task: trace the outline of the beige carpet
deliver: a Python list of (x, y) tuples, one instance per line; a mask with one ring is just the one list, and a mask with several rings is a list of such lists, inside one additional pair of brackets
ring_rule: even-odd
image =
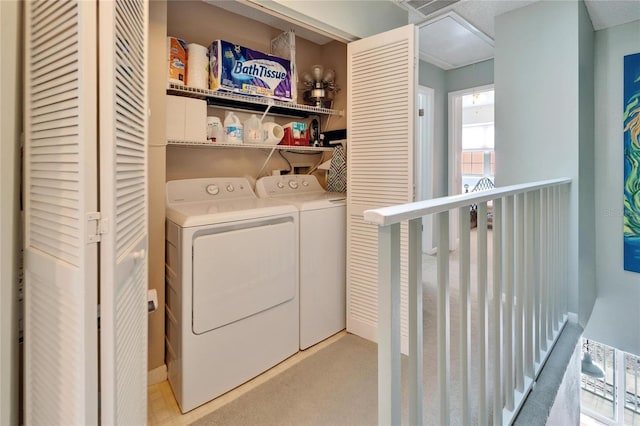
[[(349, 334), (290, 368), (262, 385), (197, 421), (195, 425), (377, 425), (377, 344)], [(438, 415), (436, 355), (436, 262), (433, 256), (423, 256), (424, 351), (424, 424), (438, 424)], [(451, 424), (460, 424), (459, 409), (460, 405), (459, 342), (458, 263), (454, 252), (451, 261), (451, 354)], [(407, 424), (406, 359), (403, 356), (403, 423)], [(472, 324), (476, 324), (477, 313), (475, 284), (472, 284)], [(478, 385), (478, 365), (472, 365), (471, 386), (476, 390)], [(477, 340), (475, 331), (472, 335), (471, 347), (477, 347)], [(477, 413), (477, 402), (472, 402), (472, 412)], [(475, 283), (475, 271), (472, 271), (472, 283)], [(487, 375), (491, 378), (491, 365)], [(472, 247), (476, 244), (472, 237)]]

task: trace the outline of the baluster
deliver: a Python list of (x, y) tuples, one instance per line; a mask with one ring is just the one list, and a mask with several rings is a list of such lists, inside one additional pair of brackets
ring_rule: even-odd
[(561, 280), (561, 258), (562, 254), (561, 249), (561, 237), (560, 239), (561, 229), (560, 223), (561, 217), (561, 212), (560, 187), (554, 187), (555, 209), (555, 236), (556, 240), (555, 253), (555, 319), (556, 328), (559, 332), (563, 319), (561, 307), (562, 303), (562, 290), (563, 284)]
[(535, 266), (535, 254), (537, 250), (536, 243), (534, 236), (534, 200), (535, 194), (528, 191), (525, 195), (524, 205), (525, 225), (524, 231), (525, 253), (525, 266), (524, 271), (525, 281), (524, 304), (525, 308), (524, 317), (524, 352), (525, 356), (524, 363), (524, 374), (528, 377), (535, 378), (534, 371), (533, 325), (534, 305), (533, 289)]
[(546, 353), (547, 349), (547, 299), (548, 277), (548, 247), (549, 243), (548, 224), (548, 214), (547, 203), (548, 205), (547, 188), (541, 190), (540, 197), (541, 201), (540, 205), (541, 209), (540, 232), (541, 237), (540, 258), (540, 315), (538, 321), (539, 325), (540, 345), (541, 351)]
[(477, 217), (477, 281), (478, 325), (478, 347), (479, 381), (478, 401), (479, 409), (477, 423), (483, 425), (488, 424), (489, 420), (488, 414), (489, 410), (487, 398), (487, 370), (488, 348), (488, 318), (487, 269), (488, 264), (487, 245), (487, 202), (482, 202), (478, 204)]
[(534, 319), (535, 323), (534, 350), (535, 362), (541, 364), (540, 349), (541, 351), (541, 335), (540, 331), (541, 317), (541, 285), (542, 277), (541, 270), (542, 254), (541, 226), (541, 194), (539, 190), (534, 192), (534, 204), (533, 211), (534, 229), (533, 233), (534, 243), (533, 283), (534, 289), (533, 304), (534, 302)]
[(547, 340), (553, 341), (554, 334), (553, 331), (553, 293), (553, 247), (555, 239), (553, 233), (553, 213), (552, 190), (551, 188), (547, 188), (547, 231), (548, 237), (547, 241), (549, 246), (546, 252), (547, 262), (547, 281), (545, 307), (546, 317), (546, 327), (547, 325), (546, 336)]
[(503, 348), (504, 354), (504, 381), (505, 403), (506, 409), (513, 412), (514, 406), (513, 344), (513, 315), (514, 299), (513, 295), (514, 267), (514, 201), (513, 196), (507, 196), (505, 206), (505, 220), (504, 239), (505, 249), (503, 255), (505, 259), (504, 294), (505, 292), (504, 313), (504, 344)]
[(439, 236), (437, 260), (437, 278), (438, 284), (437, 299), (437, 327), (438, 331), (437, 335), (438, 355), (438, 385), (440, 408), (440, 418), (439, 423), (443, 425), (450, 425), (449, 400), (450, 366), (449, 354), (450, 352), (450, 320), (449, 313), (450, 309), (449, 300), (449, 211), (438, 213), (439, 227)]
[(524, 297), (524, 248), (525, 244), (524, 237), (524, 194), (521, 193), (516, 196), (515, 242), (515, 252), (516, 256), (515, 269), (515, 285), (516, 295), (515, 300), (516, 304), (515, 309), (515, 318), (514, 325), (515, 331), (514, 335), (515, 375), (515, 387), (520, 392), (524, 392), (524, 376), (523, 353), (523, 319)]
[(460, 326), (460, 373), (462, 401), (461, 423), (465, 425), (470, 424), (470, 389), (469, 385), (470, 365), (470, 360), (469, 353), (471, 349), (470, 339), (471, 321), (470, 273), (470, 224), (469, 205), (459, 208), (458, 214), (460, 235), (459, 236), (459, 278), (460, 310), (459, 314)]
[(401, 421), (400, 391), (400, 377), (401, 373), (400, 354), (400, 223), (387, 226), (380, 226), (378, 230), (378, 250), (379, 268), (378, 303), (379, 307), (378, 328), (378, 398), (379, 402), (378, 413), (379, 424), (392, 425), (399, 425)]
[(493, 240), (493, 283), (492, 294), (493, 296), (492, 307), (494, 314), (493, 326), (495, 339), (493, 354), (493, 424), (496, 426), (501, 426), (503, 422), (503, 405), (502, 372), (502, 348), (503, 344), (502, 327), (503, 317), (502, 294), (502, 200), (501, 198), (493, 200), (493, 224), (492, 228)]
[(409, 220), (409, 242), (408, 275), (408, 309), (409, 331), (409, 425), (422, 425), (423, 369), (423, 327), (422, 262), (422, 218)]

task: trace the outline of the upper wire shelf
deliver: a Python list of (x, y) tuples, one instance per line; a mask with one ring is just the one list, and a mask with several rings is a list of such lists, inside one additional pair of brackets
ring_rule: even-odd
[(256, 111), (263, 111), (269, 108), (270, 113), (305, 117), (316, 114), (342, 116), (344, 111), (287, 102), (264, 97), (257, 97), (219, 90), (200, 89), (174, 83), (168, 83), (167, 93), (173, 95), (178, 95), (203, 99), (207, 99), (209, 104), (218, 105), (224, 107), (231, 107)]

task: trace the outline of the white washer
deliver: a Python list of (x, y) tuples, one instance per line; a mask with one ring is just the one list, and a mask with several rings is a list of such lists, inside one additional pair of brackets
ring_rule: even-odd
[(299, 334), (298, 275), (298, 213), (295, 207), (275, 201), (258, 199), (245, 178), (207, 178), (171, 181), (167, 183), (166, 240), (166, 338), (168, 378), (182, 412), (186, 412), (234, 388), (280, 362), (298, 351)]
[(300, 261), (300, 348), (305, 349), (345, 328), (346, 315), (346, 196), (342, 193), (333, 193), (325, 191), (314, 175), (287, 175), (285, 176), (271, 176), (260, 178), (256, 183), (256, 192), (259, 197), (275, 199), (291, 203), (299, 209)]

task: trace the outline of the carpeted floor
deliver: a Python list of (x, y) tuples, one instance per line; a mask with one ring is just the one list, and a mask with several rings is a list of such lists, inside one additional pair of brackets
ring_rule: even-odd
[[(290, 368), (262, 385), (197, 421), (193, 425), (265, 425), (377, 425), (377, 344), (349, 334)], [(424, 351), (424, 424), (438, 424), (438, 416), (436, 353), (436, 259), (431, 256), (423, 256)], [(451, 350), (450, 354), (451, 370), (450, 394), (451, 402), (451, 424), (460, 424), (459, 411), (456, 407), (460, 407), (459, 344), (458, 261), (453, 252), (450, 265), (451, 299)], [(403, 357), (403, 424), (407, 424), (406, 411), (406, 357)], [(472, 285), (472, 325), (477, 323), (476, 294), (475, 285)], [(472, 364), (471, 379), (471, 389), (478, 387), (478, 366)], [(471, 347), (477, 347), (477, 333), (472, 332)], [(472, 411), (477, 412), (477, 402), (472, 402)], [(473, 267), (471, 281), (475, 283), (475, 272)], [(472, 264), (476, 263), (474, 253), (472, 249)], [(491, 377), (491, 365), (486, 374)], [(472, 239), (472, 248), (476, 242)]]

